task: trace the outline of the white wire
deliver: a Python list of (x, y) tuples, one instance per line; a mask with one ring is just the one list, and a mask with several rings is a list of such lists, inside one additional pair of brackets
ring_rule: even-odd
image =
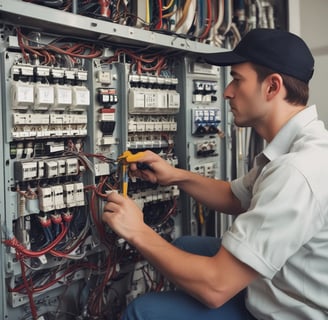
[[(191, 0), (188, 11), (187, 16), (184, 22), (176, 31), (176, 33), (187, 34), (192, 25), (193, 24), (196, 12), (197, 6), (196, 0)], [(181, 18), (181, 14), (180, 17), (178, 18)]]
[(232, 0), (225, 0), (225, 10), (226, 28), (223, 33), (223, 35), (226, 35), (229, 31), (231, 29), (232, 21), (233, 12), (232, 11)]
[[(224, 0), (220, 0), (217, 2), (218, 4), (217, 8), (218, 12), (218, 17), (216, 22), (212, 28), (211, 29), (211, 35), (210, 40), (211, 38), (211, 43), (216, 46), (221, 47), (222, 45), (222, 40), (219, 33), (219, 28), (221, 27), (224, 17)], [(216, 2), (215, 0), (213, 1)]]

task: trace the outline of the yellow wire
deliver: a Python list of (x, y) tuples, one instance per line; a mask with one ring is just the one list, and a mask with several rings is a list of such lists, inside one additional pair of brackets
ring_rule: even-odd
[(128, 192), (128, 175), (127, 166), (124, 162), (122, 165), (122, 192), (124, 197), (126, 197)]
[(146, 23), (149, 24), (150, 22), (150, 11), (149, 0), (145, 0), (146, 2)]
[(174, 11), (173, 11), (169, 13), (163, 15), (162, 18), (164, 19), (165, 18), (169, 18), (175, 14), (176, 14), (176, 10)]
[(162, 10), (164, 11), (170, 9), (173, 5), (175, 1), (176, 0), (171, 0), (169, 4), (167, 6), (163, 6)]
[(186, 0), (183, 10), (183, 12), (182, 17), (181, 17), (176, 25), (176, 30), (178, 30), (183, 24), (187, 18), (188, 11), (191, 1), (192, 0)]

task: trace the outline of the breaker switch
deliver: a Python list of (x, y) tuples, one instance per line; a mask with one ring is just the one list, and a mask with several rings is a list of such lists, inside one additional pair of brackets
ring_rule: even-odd
[(105, 135), (112, 135), (114, 131), (115, 127), (115, 121), (112, 121), (108, 122), (101, 122), (100, 124), (100, 128), (101, 132)]
[(115, 109), (108, 109), (104, 108), (100, 110), (99, 123), (100, 121), (100, 131), (105, 135), (112, 135), (114, 131), (116, 123), (114, 113), (115, 113)]
[(206, 133), (206, 128), (205, 127), (200, 125), (200, 126), (197, 127), (195, 134), (201, 135)]
[(209, 132), (207, 133), (214, 134), (215, 134), (219, 132), (218, 127), (214, 125), (211, 125), (209, 126), (207, 131)]
[(117, 94), (116, 89), (112, 88), (99, 88), (97, 98), (98, 96), (98, 101), (103, 107), (108, 108), (112, 107), (112, 106), (118, 102), (118, 98)]

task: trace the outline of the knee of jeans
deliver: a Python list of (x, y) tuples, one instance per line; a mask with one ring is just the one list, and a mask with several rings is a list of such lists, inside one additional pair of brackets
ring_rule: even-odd
[(206, 256), (211, 256), (215, 255), (218, 251), (220, 247), (221, 243), (221, 240), (217, 238), (213, 237), (188, 236), (182, 236), (173, 241), (173, 244), (180, 249), (186, 251), (190, 253)]
[(128, 304), (121, 319), (122, 320), (136, 320), (140, 319), (138, 316), (138, 309), (141, 309), (137, 307), (138, 303), (138, 299), (136, 299), (134, 300)]
[(158, 293), (151, 292), (153, 293), (147, 293), (140, 296), (135, 299), (128, 304), (121, 319), (122, 320), (151, 320), (153, 319), (152, 315), (154, 314), (154, 308), (156, 313), (158, 309), (160, 312), (160, 301), (155, 300), (152, 298), (157, 297)]
[(181, 249), (185, 249), (187, 247), (190, 242), (190, 240), (191, 236), (182, 236), (178, 238), (173, 241), (172, 244), (177, 247)]

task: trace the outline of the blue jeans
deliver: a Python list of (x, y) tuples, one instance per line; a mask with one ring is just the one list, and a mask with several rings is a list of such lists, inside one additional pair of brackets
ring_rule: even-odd
[[(150, 293), (140, 296), (129, 304), (123, 316), (122, 320), (208, 320), (256, 320), (247, 310), (245, 306), (245, 291), (242, 291), (222, 306), (216, 309), (211, 309), (202, 304), (198, 301), (184, 292), (179, 290), (175, 291), (168, 291), (157, 293)], [(221, 243), (220, 239), (212, 237), (198, 237), (186, 236), (177, 239), (174, 243), (176, 246), (188, 252), (205, 256), (212, 256), (216, 254), (220, 247)]]

